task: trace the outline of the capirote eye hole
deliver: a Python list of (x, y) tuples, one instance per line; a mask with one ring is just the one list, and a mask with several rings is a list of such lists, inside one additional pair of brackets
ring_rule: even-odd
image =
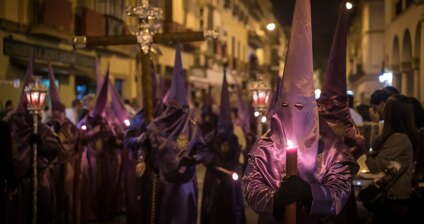
[(285, 102), (283, 102), (282, 105), (282, 107), (288, 107), (288, 104)]
[(295, 107), (299, 110), (302, 110), (304, 106), (303, 105), (303, 104), (297, 103), (296, 105), (295, 103)]

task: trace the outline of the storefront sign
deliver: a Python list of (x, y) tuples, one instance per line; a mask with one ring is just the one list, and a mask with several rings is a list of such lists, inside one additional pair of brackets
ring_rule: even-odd
[(79, 54), (74, 52), (56, 48), (46, 47), (39, 45), (31, 44), (11, 39), (12, 38), (4, 38), (3, 54), (14, 57), (26, 58), (30, 58), (33, 51), (34, 55), (34, 59), (38, 59), (47, 61), (54, 62), (62, 63), (71, 67), (93, 69), (95, 66), (95, 57)]

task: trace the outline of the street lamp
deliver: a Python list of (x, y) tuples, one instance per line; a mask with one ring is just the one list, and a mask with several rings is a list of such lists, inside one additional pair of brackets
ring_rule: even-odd
[(265, 85), (265, 84), (260, 76), (258, 80), (250, 91), (252, 92), (252, 99), (253, 107), (255, 110), (255, 116), (257, 113), (257, 123), (258, 125), (257, 130), (257, 134), (258, 138), (260, 138), (262, 134), (262, 115), (266, 108), (269, 100), (271, 89), (269, 86)]
[[(44, 105), (45, 99), (48, 92), (47, 88), (41, 83), (41, 76), (33, 76), (32, 82), (25, 87), (24, 91), (26, 96), (27, 102), (27, 108), (29, 113), (33, 115), (33, 134), (38, 134), (38, 118)], [(33, 223), (36, 224), (37, 222), (37, 196), (38, 182), (37, 159), (37, 144), (32, 144), (33, 150)]]
[(353, 5), (351, 2), (346, 2), (346, 7), (348, 10), (352, 9)]
[(266, 27), (268, 31), (273, 31), (276, 27), (275, 23), (268, 23)]

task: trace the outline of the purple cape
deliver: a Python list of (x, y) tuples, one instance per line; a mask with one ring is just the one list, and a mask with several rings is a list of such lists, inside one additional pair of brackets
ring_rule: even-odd
[(83, 153), (81, 167), (81, 220), (85, 221), (90, 220), (111, 220), (118, 211), (118, 199), (120, 187), (121, 165), (121, 151), (122, 145), (118, 138), (113, 134), (112, 127), (105, 118), (99, 117), (93, 117), (89, 115), (78, 124), (79, 129), (84, 125), (86, 128), (82, 137)]
[(271, 118), (271, 130), (253, 146), (249, 154), (249, 162), (243, 178), (243, 185), (244, 193), (247, 203), (260, 215), (258, 223), (277, 223), (272, 216), (275, 192), (280, 186), (281, 179), (287, 175), (286, 164), (286, 148), (288, 144), (288, 140), (292, 140), (297, 147), (297, 174), (310, 185), (313, 200), (308, 215), (303, 209), (299, 208), (296, 213), (298, 223), (319, 223), (320, 219), (334, 216), (338, 214), (345, 204), (350, 194), (352, 181), (357, 171), (358, 165), (347, 147), (341, 139), (334, 135), (327, 123), (318, 119), (318, 109), (314, 97), (312, 51), (312, 42), (310, 4), (310, 0), (296, 0), (289, 46), (283, 78), (281, 91), (276, 106), (275, 111)]
[[(14, 179), (16, 183), (16, 194), (11, 202), (12, 212), (10, 215), (12, 223), (31, 223), (32, 211), (32, 191), (33, 187), (32, 180), (32, 160), (33, 150), (31, 145), (29, 144), (32, 133), (32, 117), (28, 114), (20, 114), (16, 113), (11, 119), (12, 147), (14, 171)], [(38, 148), (38, 211), (37, 217), (38, 223), (56, 223), (55, 217), (56, 213), (56, 200), (54, 177), (54, 169), (58, 159), (61, 157), (64, 150), (59, 140), (49, 127), (44, 124), (39, 123), (38, 132), (42, 140), (41, 147)]]
[[(215, 170), (214, 166), (222, 167), (240, 174), (241, 166), (239, 162), (240, 150), (237, 137), (233, 134), (233, 126), (231, 118), (228, 85), (226, 78), (225, 69), (224, 74), (222, 88), (220, 110), (217, 127), (214, 136), (208, 144), (214, 156), (211, 166), (208, 165), (205, 176), (202, 203), (201, 224), (226, 223), (242, 224), (246, 222), (244, 211), (244, 203), (242, 194), (240, 181), (235, 181), (228, 175)], [(225, 201), (221, 200), (225, 197)]]

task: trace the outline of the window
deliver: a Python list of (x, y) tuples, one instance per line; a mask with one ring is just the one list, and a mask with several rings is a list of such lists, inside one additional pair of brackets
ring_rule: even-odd
[(121, 97), (122, 95), (123, 84), (124, 80), (120, 79), (115, 79), (115, 83), (114, 87), (119, 94)]

